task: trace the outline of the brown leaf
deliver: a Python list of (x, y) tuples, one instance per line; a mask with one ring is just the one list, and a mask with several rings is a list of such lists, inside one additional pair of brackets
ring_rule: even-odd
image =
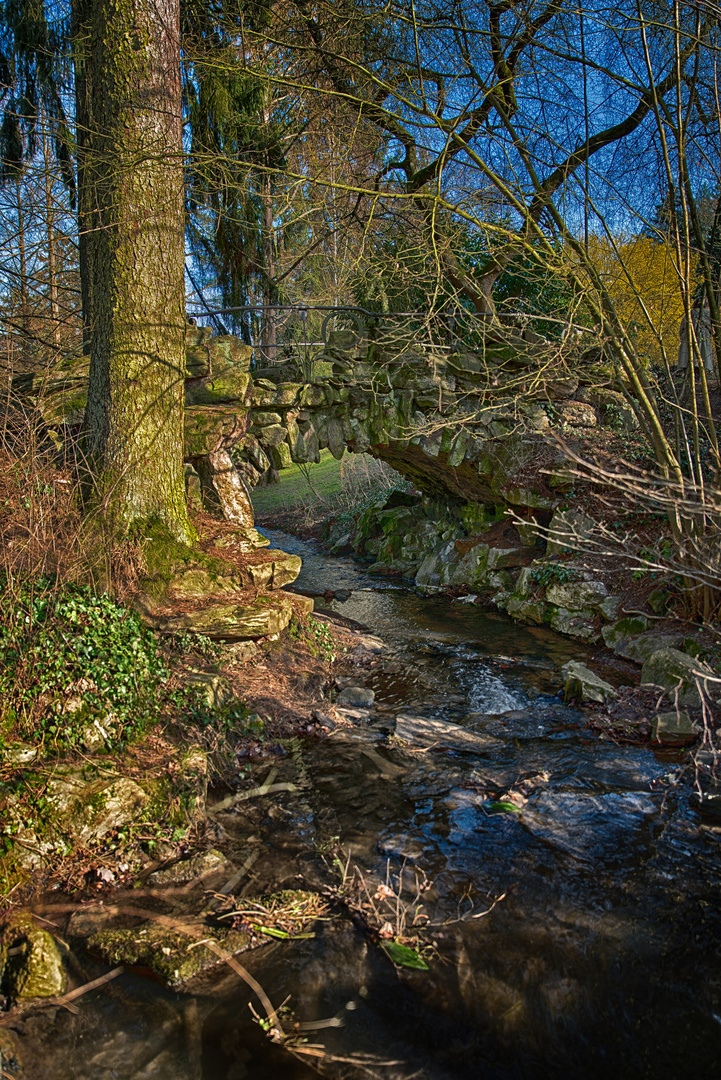
[(373, 898), (375, 900), (391, 899), (390, 898), (396, 899), (396, 895), (386, 884), (380, 884)]

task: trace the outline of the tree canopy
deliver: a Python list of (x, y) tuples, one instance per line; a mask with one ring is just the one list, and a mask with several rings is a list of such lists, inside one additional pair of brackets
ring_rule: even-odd
[[(128, 258), (150, 260), (143, 229), (178, 232), (149, 213), (117, 212), (122, 187), (102, 162), (126, 156), (127, 175), (150, 175), (152, 161), (162, 159), (167, 193), (185, 185), (186, 265), (204, 300), (272, 307), (281, 300), (377, 303), (379, 307), (463, 308), (481, 315), (484, 329), (511, 314), (530, 319), (547, 336), (563, 336), (576, 325), (592, 333), (620, 370), (665, 472), (680, 478), (692, 466), (668, 440), (648, 373), (648, 361), (669, 362), (678, 324), (703, 295), (717, 344), (721, 343), (718, 252), (721, 216), (721, 151), (716, 117), (719, 13), (711, 3), (603, 1), (582, 8), (562, 0), (417, 0), (264, 4), (145, 1), (137, 48), (149, 57), (154, 32), (173, 26), (173, 44), (163, 60), (169, 111), (186, 126), (171, 146), (160, 133), (140, 151), (140, 118), (155, 90), (150, 68), (133, 67), (134, 97), (104, 96), (101, 56), (119, 66), (101, 38), (96, 7), (122, 26), (126, 0), (97, 5), (74, 0), (69, 35), (55, 5), (35, 0), (6, 2), (0, 61), (5, 179), (36, 154), (35, 135), (40, 116), (53, 136), (71, 199), (68, 132), (74, 122), (79, 198), (79, 257), (88, 348), (100, 348), (94, 296), (117, 296), (117, 285), (97, 287), (125, 228)], [(693, 444), (718, 453), (704, 373), (698, 373), (702, 413), (691, 418)], [(272, 320), (261, 320), (260, 332), (245, 318), (244, 333), (271, 354), (276, 345)], [(170, 261), (182, 283), (182, 245)]]

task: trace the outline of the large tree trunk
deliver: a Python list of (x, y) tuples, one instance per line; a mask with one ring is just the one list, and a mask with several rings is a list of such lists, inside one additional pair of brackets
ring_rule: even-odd
[(186, 510), (183, 471), (183, 423), (185, 356), (183, 168), (178, 0), (76, 0), (79, 10), (76, 25), (85, 36), (85, 71), (79, 90), (78, 114), (85, 128), (81, 153), (81, 229), (86, 234), (82, 273), (89, 278), (83, 291), (90, 342), (90, 378), (85, 423), (86, 448), (100, 494), (112, 520), (122, 529), (157, 517), (180, 539), (194, 538)]

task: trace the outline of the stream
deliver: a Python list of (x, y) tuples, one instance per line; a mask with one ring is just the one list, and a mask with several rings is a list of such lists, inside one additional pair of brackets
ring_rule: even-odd
[[(685, 761), (681, 754), (613, 744), (589, 732), (580, 713), (560, 703), (561, 664), (581, 658), (614, 682), (630, 681), (627, 668), (576, 642), (540, 628), (519, 627), (503, 615), (443, 597), (424, 597), (396, 580), (374, 578), (349, 559), (333, 558), (290, 536), (264, 530), (274, 546), (304, 556), (298, 587), (313, 592), (352, 590), (348, 600), (329, 602), (336, 613), (363, 624), (387, 644), (363, 683), (375, 690), (377, 707), (370, 722), (336, 730), (327, 739), (303, 741), (277, 765), (279, 779), (298, 787), (223, 816), (224, 845), (236, 866), (250, 865), (241, 893), (249, 896), (279, 888), (320, 889), (359, 867), (372, 897), (382, 883), (404, 888), (394, 918), (410, 924), (421, 903), (435, 948), (427, 971), (396, 967), (360, 927), (344, 916), (321, 921), (310, 939), (274, 942), (240, 958), (277, 1007), (287, 999), (295, 1021), (321, 1025), (302, 1034), (326, 1053), (323, 1076), (396, 1080), (511, 1080), (698, 1077), (721, 1066), (721, 836), (692, 806), (690, 778), (676, 783)], [(315, 1076), (313, 1051), (295, 1056), (266, 1039), (249, 1011), (250, 992), (224, 967), (202, 977), (192, 994), (174, 993), (128, 972), (82, 1002), (78, 1014), (39, 1012), (24, 1022), (30, 1048), (27, 1080), (241, 1080), (247, 1078), (294, 1080)], [(474, 752), (397, 745), (390, 740), (395, 712), (456, 723), (479, 736)], [(492, 801), (511, 789), (524, 795), (523, 813), (495, 812)], [(259, 783), (270, 768), (268, 762), (256, 766)]]

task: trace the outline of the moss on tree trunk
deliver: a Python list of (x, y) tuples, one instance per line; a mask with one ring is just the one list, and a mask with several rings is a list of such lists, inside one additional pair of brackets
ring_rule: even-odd
[(178, 0), (76, 0), (76, 26), (81, 37), (84, 67), (78, 113), (86, 127), (79, 139), (81, 230), (84, 234), (84, 301), (90, 348), (90, 377), (85, 423), (86, 448), (101, 498), (114, 524), (123, 529), (150, 518), (159, 518), (176, 537), (186, 540), (194, 538), (186, 509), (183, 470), (183, 424), (185, 353), (183, 167)]

